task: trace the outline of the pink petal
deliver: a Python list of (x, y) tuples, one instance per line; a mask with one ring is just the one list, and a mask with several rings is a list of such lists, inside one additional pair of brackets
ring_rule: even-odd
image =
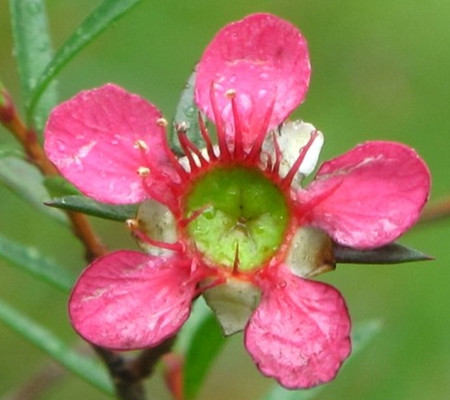
[(289, 273), (285, 266), (280, 266), (279, 275), (263, 293), (262, 301), (250, 320), (245, 333), (245, 343), (247, 349), (263, 374), (276, 378), (281, 385), (289, 389), (309, 388), (333, 379), (345, 358), (351, 353), (350, 332), (351, 325), (345, 303), (339, 292), (330, 286), (320, 282), (305, 280)]
[(215, 120), (210, 97), (211, 84), (215, 84), (215, 94), (219, 111), (228, 127), (234, 126), (230, 100), (225, 93), (231, 89), (236, 91), (236, 100), (242, 126), (246, 135), (245, 140), (249, 144), (259, 132), (266, 113), (274, 101), (274, 107), (269, 124), (270, 129), (280, 124), (304, 99), (309, 84), (310, 72), (309, 56), (306, 41), (296, 27), (288, 22), (269, 14), (254, 14), (224, 27), (215, 37), (206, 49), (198, 66), (195, 93), (196, 102), (211, 120)]
[(69, 312), (72, 323), (77, 332), (88, 341), (103, 347), (120, 350), (128, 350), (154, 346), (175, 333), (188, 318), (196, 284), (190, 277), (190, 260), (175, 257), (169, 258), (152, 257), (144, 253), (130, 251), (117, 251), (95, 261), (83, 272), (72, 293), (69, 304)]
[[(127, 92), (118, 86), (108, 84), (99, 88), (82, 92), (56, 107), (51, 114), (45, 130), (45, 149), (48, 156), (64, 176), (86, 194), (100, 201), (119, 204), (140, 202), (149, 196), (142, 185), (143, 178), (137, 174), (138, 167), (148, 167), (152, 173), (160, 173), (154, 177), (150, 174), (148, 184), (159, 186), (159, 191), (167, 189), (168, 175), (172, 172), (169, 162), (169, 152), (164, 128), (158, 125), (157, 121), (161, 116), (160, 112), (150, 103), (136, 95)], [(136, 145), (139, 139), (148, 147), (146, 156)], [(161, 174), (164, 168), (168, 170)]]
[(340, 156), (323, 164), (314, 180), (305, 192), (300, 192), (298, 197), (301, 203), (305, 203), (303, 209), (304, 217), (308, 223), (324, 230), (338, 243), (357, 248), (372, 248), (382, 246), (395, 240), (416, 222), (429, 194), (430, 186), (430, 176), (427, 166), (414, 150), (401, 143), (381, 142), (367, 142)]

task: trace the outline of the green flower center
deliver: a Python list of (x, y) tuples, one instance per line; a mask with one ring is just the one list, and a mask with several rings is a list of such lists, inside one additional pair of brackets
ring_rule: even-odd
[(283, 241), (289, 218), (289, 212), (286, 199), (279, 187), (268, 179), (261, 171), (238, 166), (230, 167), (217, 167), (199, 178), (193, 185), (186, 197), (185, 213), (188, 218), (200, 213), (187, 225), (187, 231), (197, 248), (209, 261), (232, 269), (238, 254), (238, 266), (240, 271), (247, 271), (257, 268), (273, 256)]

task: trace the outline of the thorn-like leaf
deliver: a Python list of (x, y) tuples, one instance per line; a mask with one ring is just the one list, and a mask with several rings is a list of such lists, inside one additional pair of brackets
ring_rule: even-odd
[(87, 197), (79, 195), (64, 196), (66, 197), (57, 198), (44, 202), (47, 206), (74, 211), (101, 218), (118, 221), (125, 221), (128, 219), (135, 217), (137, 210), (137, 205), (112, 205), (99, 202)]
[(334, 251), (335, 259), (337, 263), (371, 264), (389, 264), (402, 263), (416, 261), (426, 261), (434, 258), (415, 249), (397, 243), (393, 243), (376, 249), (371, 249), (365, 250), (355, 249), (335, 244)]

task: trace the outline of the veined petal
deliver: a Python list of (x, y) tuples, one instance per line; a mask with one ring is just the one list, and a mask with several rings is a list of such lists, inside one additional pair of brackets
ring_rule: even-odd
[(430, 176), (427, 166), (414, 150), (402, 144), (378, 141), (380, 142), (367, 142), (340, 156), (323, 164), (319, 170), (316, 178), (305, 191), (299, 193), (298, 198), (305, 207), (300, 207), (300, 212), (306, 212), (305, 218), (307, 223), (325, 230), (337, 243), (356, 248), (373, 248), (382, 246), (395, 240), (416, 222), (429, 194), (430, 186)]
[(175, 333), (189, 316), (196, 283), (190, 276), (190, 260), (174, 256), (170, 258), (155, 257), (142, 253), (131, 251), (117, 251), (96, 260), (81, 275), (72, 293), (69, 304), (70, 317), (75, 330), (88, 341), (103, 347), (119, 350), (128, 350), (154, 346)]
[(108, 84), (99, 88), (82, 92), (56, 107), (51, 114), (45, 130), (45, 149), (48, 156), (64, 176), (78, 187), (85, 194), (100, 201), (116, 204), (136, 203), (147, 198), (148, 194), (143, 185), (143, 175), (149, 175), (144, 178), (148, 187), (157, 188), (157, 192), (167, 191), (167, 182), (172, 179), (168, 176), (174, 173), (169, 162), (169, 150), (166, 140), (165, 129), (157, 123), (162, 114), (150, 103), (138, 96), (127, 92), (118, 86)]
[(272, 281), (272, 285), (264, 290), (261, 303), (251, 318), (245, 332), (245, 346), (263, 374), (275, 378), (284, 387), (292, 389), (309, 388), (333, 379), (345, 359), (350, 354), (351, 346), (349, 335), (351, 325), (345, 303), (339, 292), (330, 286), (320, 282), (305, 280), (291, 274), (284, 266), (280, 266), (279, 275)]
[(213, 84), (218, 110), (226, 125), (228, 133), (232, 133), (234, 124), (231, 102), (227, 95), (230, 90), (235, 91), (235, 100), (244, 132), (244, 142), (251, 143), (262, 128), (262, 123), (269, 108), (274, 104), (268, 128), (273, 128), (278, 125), (303, 101), (309, 84), (310, 72), (309, 54), (306, 41), (296, 27), (281, 18), (268, 14), (254, 14), (224, 27), (215, 37), (206, 49), (198, 66), (195, 91), (196, 102), (200, 108), (210, 119), (215, 120), (210, 95), (210, 89)]

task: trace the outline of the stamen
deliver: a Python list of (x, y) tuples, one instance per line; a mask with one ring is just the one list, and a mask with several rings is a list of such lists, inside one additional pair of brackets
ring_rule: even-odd
[(167, 120), (166, 119), (161, 117), (162, 118), (158, 118), (156, 122), (158, 126), (162, 127), (166, 127), (168, 124)]
[(266, 169), (267, 171), (271, 171), (273, 167), (272, 162), (272, 158), (270, 154), (267, 154)]
[(209, 163), (208, 162), (197, 147), (196, 146), (187, 136), (187, 135), (185, 131), (178, 131), (178, 137), (181, 145), (186, 156), (188, 156), (187, 152), (191, 152), (197, 156), (201, 166), (205, 166)]
[(142, 140), (140, 139), (136, 141), (134, 145), (135, 148), (140, 150), (143, 151), (147, 152), (148, 151), (148, 147), (146, 143)]
[(137, 170), (137, 174), (142, 177), (147, 177), (150, 173), (150, 169), (148, 167), (140, 166)]
[(139, 224), (139, 223), (137, 219), (127, 219), (125, 222), (126, 225), (128, 229), (133, 230), (138, 228)]
[(133, 236), (138, 240), (145, 243), (152, 245), (152, 246), (174, 251), (180, 252), (184, 250), (184, 245), (180, 242), (169, 243), (155, 240), (147, 236), (144, 232), (139, 229), (139, 224), (137, 220), (131, 219), (126, 221), (126, 226), (130, 229)]
[(210, 97), (212, 109), (216, 125), (218, 143), (220, 151), (220, 157), (225, 160), (229, 160), (231, 157), (226, 141), (225, 125), (223, 120), (220, 114), (215, 93), (215, 85), (212, 81), (210, 89)]
[(257, 137), (251, 150), (247, 156), (246, 159), (250, 161), (254, 161), (260, 155), (263, 142), (268, 132), (270, 121), (274, 108), (276, 97), (277, 91), (275, 87), (272, 97), (261, 124), (261, 126), (258, 131)]
[(186, 133), (182, 132), (177, 132), (178, 134), (178, 138), (181, 146), (188, 160), (190, 168), (190, 172), (194, 172), (198, 171), (199, 168), (194, 159), (191, 152), (188, 147), (186, 143), (187, 140)]
[(311, 133), (310, 138), (306, 145), (301, 148), (298, 157), (287, 174), (283, 179), (281, 185), (282, 189), (287, 189), (291, 184), (294, 177), (301, 165), (307, 153), (311, 147), (315, 140), (319, 135), (318, 131), (316, 130)]
[(210, 161), (215, 161), (217, 158), (214, 152), (214, 151), (210, 135), (203, 119), (200, 112), (198, 114), (198, 120), (201, 134), (205, 142), (207, 151)]
[(240, 159), (244, 156), (243, 141), (243, 131), (241, 122), (236, 102), (236, 90), (231, 89), (226, 92), (226, 96), (231, 100), (232, 109), (233, 113), (235, 129), (234, 144), (235, 145), (234, 150), (234, 154), (235, 158)]
[(280, 149), (277, 138), (275, 133), (273, 132), (272, 134), (273, 142), (275, 153), (275, 163), (273, 167), (272, 172), (278, 175), (282, 157), (281, 149)]
[(212, 204), (208, 204), (193, 212), (192, 215), (187, 218), (184, 218), (179, 221), (180, 226), (183, 228), (190, 224), (193, 221), (206, 211), (206, 210), (211, 209), (213, 208)]

